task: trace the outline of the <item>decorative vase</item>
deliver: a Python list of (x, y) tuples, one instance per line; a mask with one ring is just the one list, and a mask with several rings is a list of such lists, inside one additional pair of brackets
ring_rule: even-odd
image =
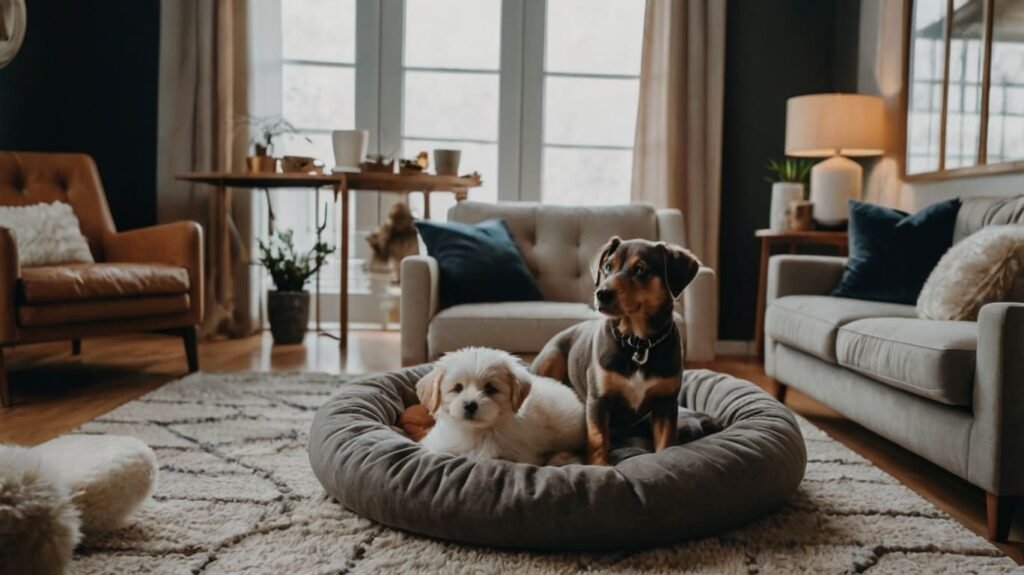
[(252, 173), (275, 173), (276, 169), (277, 159), (271, 156), (259, 155), (246, 157), (248, 171)]
[(267, 308), (274, 344), (296, 344), (302, 342), (307, 329), (309, 318), (310, 294), (306, 291), (268, 291)]
[(788, 214), (790, 204), (797, 201), (802, 201), (804, 197), (804, 186), (802, 183), (790, 182), (775, 182), (772, 186), (772, 191), (770, 213), (770, 228), (774, 231), (785, 231), (789, 229)]
[(435, 173), (438, 175), (453, 176), (457, 177), (461, 154), (461, 150), (447, 149), (435, 149), (433, 153), (434, 157)]
[(362, 164), (366, 162), (369, 136), (368, 130), (333, 130), (332, 135), (332, 141), (335, 160), (334, 172), (360, 172)]

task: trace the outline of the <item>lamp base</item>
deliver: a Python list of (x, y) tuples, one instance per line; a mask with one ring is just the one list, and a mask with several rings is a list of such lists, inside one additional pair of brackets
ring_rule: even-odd
[(862, 186), (863, 170), (859, 164), (845, 157), (836, 155), (816, 164), (812, 169), (810, 176), (810, 199), (814, 205), (813, 211), (814, 219), (819, 225), (832, 227), (844, 224), (848, 219), (848, 199), (859, 199)]

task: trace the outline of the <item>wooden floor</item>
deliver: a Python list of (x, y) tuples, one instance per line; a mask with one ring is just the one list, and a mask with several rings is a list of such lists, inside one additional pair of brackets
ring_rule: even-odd
[[(0, 410), (0, 443), (39, 444), (185, 374), (185, 360), (179, 339), (157, 336), (85, 339), (81, 356), (71, 356), (71, 342), (25, 346), (6, 352), (15, 406)], [(205, 371), (313, 371), (356, 374), (396, 369), (400, 366), (398, 333), (376, 331), (352, 331), (347, 352), (339, 350), (334, 340), (310, 334), (303, 345), (273, 347), (268, 333), (244, 339), (207, 342), (200, 346), (201, 367)], [(849, 421), (792, 389), (787, 399), (788, 405), (838, 440), (894, 476), (977, 533), (985, 534), (985, 492), (911, 453)], [(721, 358), (712, 363), (687, 367), (703, 367), (732, 374), (773, 392), (775, 384), (764, 372), (760, 363), (748, 358)], [(1017, 516), (1008, 544), (998, 546), (1010, 557), (1024, 564), (1024, 522)]]

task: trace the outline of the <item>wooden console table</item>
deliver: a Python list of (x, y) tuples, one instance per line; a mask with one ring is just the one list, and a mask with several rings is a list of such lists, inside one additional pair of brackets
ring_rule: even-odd
[(768, 264), (774, 246), (780, 245), (787, 246), (790, 254), (796, 254), (800, 245), (826, 245), (836, 247), (841, 256), (847, 256), (848, 237), (846, 231), (777, 231), (769, 229), (760, 229), (755, 232), (755, 236), (760, 240), (760, 256), (759, 277), (756, 312), (755, 343), (756, 354), (758, 358), (764, 358), (764, 326), (766, 307), (766, 295)]
[[(414, 174), (408, 175), (380, 172), (314, 174), (294, 173), (201, 172), (180, 174), (175, 179), (214, 186), (217, 193), (213, 194), (215, 225), (212, 241), (219, 258), (223, 261), (230, 260), (230, 238), (228, 227), (231, 215), (231, 188), (250, 190), (280, 188), (312, 189), (317, 192), (325, 186), (333, 190), (335, 202), (340, 205), (340, 234), (338, 247), (340, 274), (339, 331), (338, 340), (343, 348), (347, 343), (348, 303), (349, 215), (349, 192), (377, 192), (422, 193), (424, 198), (424, 218), (430, 219), (430, 194), (437, 192), (452, 192), (458, 202), (467, 198), (469, 188), (480, 187), (481, 181), (478, 175), (464, 177), (427, 174)], [(217, 276), (215, 288), (219, 301), (230, 300), (232, 288), (231, 278)], [(327, 333), (320, 330), (320, 308), (318, 300), (316, 319), (318, 333)]]

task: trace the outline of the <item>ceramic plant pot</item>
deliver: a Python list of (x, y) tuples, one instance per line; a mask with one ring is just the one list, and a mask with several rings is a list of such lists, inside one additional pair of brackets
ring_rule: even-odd
[(272, 173), (276, 172), (277, 166), (277, 160), (275, 157), (263, 155), (255, 155), (246, 158), (248, 171), (252, 173)]
[(785, 231), (789, 229), (788, 213), (790, 204), (797, 201), (802, 201), (804, 196), (804, 187), (802, 183), (784, 182), (777, 182), (772, 184), (772, 191), (770, 213), (770, 228), (775, 231)]
[(267, 308), (274, 344), (293, 344), (302, 343), (309, 322), (310, 293), (306, 291), (268, 291)]

